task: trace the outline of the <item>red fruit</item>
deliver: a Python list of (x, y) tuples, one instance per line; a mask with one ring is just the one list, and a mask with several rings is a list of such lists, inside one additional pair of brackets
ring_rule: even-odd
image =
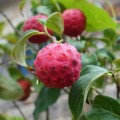
[(83, 15), (83, 11), (82, 13), (79, 9), (68, 9), (64, 11), (62, 15), (63, 15), (64, 23), (64, 34), (65, 34), (71, 37), (78, 37), (76, 36), (81, 35), (81, 33), (85, 30), (86, 24), (86, 18), (84, 14)]
[(19, 99), (22, 101), (26, 100), (30, 95), (30, 89), (31, 85), (30, 82), (29, 82), (25, 80), (19, 80), (18, 83), (22, 88), (24, 92), (24, 95)]
[[(42, 24), (43, 23), (38, 22), (38, 19), (47, 19), (47, 16), (40, 14), (35, 16), (34, 16), (30, 18), (25, 22), (23, 26), (23, 30), (25, 31), (33, 29), (37, 30), (41, 32), (44, 32), (44, 28)], [(35, 35), (29, 38), (29, 40), (30, 42), (39, 44), (40, 43), (45, 42), (50, 38), (46, 35)], [(52, 34), (52, 31), (48, 29), (48, 33), (51, 34)]]
[(80, 73), (82, 65), (81, 64), (81, 57), (80, 53), (76, 50), (76, 48), (68, 44), (64, 44), (58, 43), (60, 44), (51, 44), (45, 47), (39, 51), (36, 58), (34, 62), (35, 72), (36, 70), (36, 75), (40, 81), (41, 80), (47, 87), (54, 88), (62, 88), (67, 86), (71, 86), (74, 82), (78, 80)]

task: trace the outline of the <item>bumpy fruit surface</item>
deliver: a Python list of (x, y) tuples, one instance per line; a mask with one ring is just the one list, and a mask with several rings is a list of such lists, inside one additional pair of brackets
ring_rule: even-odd
[(67, 9), (69, 10), (65, 10), (62, 15), (63, 15), (64, 23), (64, 34), (65, 34), (71, 37), (78, 37), (76, 36), (81, 35), (81, 33), (85, 30), (86, 24), (86, 18), (84, 14), (83, 15), (83, 11), (82, 13), (79, 9)]
[[(34, 16), (30, 18), (25, 22), (23, 26), (23, 30), (25, 31), (33, 29), (37, 30), (41, 32), (44, 32), (44, 28), (42, 24), (43, 23), (38, 22), (38, 19), (47, 19), (47, 16), (40, 14), (35, 16)], [(40, 43), (45, 42), (50, 38), (46, 35), (35, 35), (29, 38), (29, 40), (30, 42), (39, 44)], [(48, 33), (52, 35), (52, 31), (48, 29)]]
[(22, 88), (24, 92), (24, 96), (23, 94), (22, 98), (19, 99), (22, 101), (23, 101), (27, 99), (30, 95), (30, 89), (31, 85), (30, 82), (29, 82), (26, 80), (19, 80), (18, 83)]
[(36, 58), (34, 62), (35, 72), (36, 70), (36, 75), (40, 81), (41, 80), (47, 87), (54, 88), (61, 88), (71, 86), (74, 82), (78, 80), (80, 73), (82, 65), (81, 64), (81, 57), (80, 53), (76, 50), (76, 48), (68, 44), (64, 44), (58, 43), (60, 44), (50, 44), (39, 51)]

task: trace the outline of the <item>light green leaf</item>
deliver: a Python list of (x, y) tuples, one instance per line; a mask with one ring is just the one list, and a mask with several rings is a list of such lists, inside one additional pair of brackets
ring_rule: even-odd
[(97, 95), (99, 96), (96, 96), (95, 100), (93, 102), (93, 108), (98, 109), (103, 109), (107, 111), (111, 112), (111, 115), (113, 113), (119, 116), (120, 118), (120, 103), (116, 100), (110, 97), (105, 96), (101, 95)]
[(112, 64), (114, 69), (116, 69), (120, 68), (120, 58), (116, 59), (115, 59)]
[(25, 58), (26, 58), (25, 51), (26, 53), (26, 42), (28, 39), (29, 38), (34, 35), (42, 34), (43, 33), (36, 30), (30, 30), (26, 32), (25, 33), (23, 36), (17, 43), (14, 47), (12, 51), (12, 57), (15, 62), (20, 65), (26, 67), (30, 67), (28, 66), (27, 66)]
[(69, 98), (69, 106), (72, 113), (75, 119), (76, 120), (78, 120), (79, 119), (81, 114), (83, 110), (83, 106), (86, 101), (87, 96), (88, 92), (90, 89), (90, 88), (97, 79), (98, 78), (102, 76), (103, 75), (108, 72), (107, 70), (101, 67), (90, 65), (89, 65), (82, 70), (80, 79), (73, 85), (70, 91)]
[(0, 35), (3, 30), (5, 26), (5, 22), (0, 22)]
[(38, 120), (38, 117), (41, 112), (45, 111), (48, 107), (56, 102), (60, 94), (60, 89), (51, 88), (43, 87), (43, 89), (41, 90), (39, 95), (35, 103), (36, 108), (35, 106), (34, 116), (34, 120)]
[(28, 0), (21, 0), (19, 4), (19, 10), (22, 11), (27, 1)]
[(50, 15), (51, 12), (47, 6), (38, 6), (34, 11), (38, 13), (36, 14), (41, 13), (46, 15)]
[(0, 77), (0, 98), (6, 100), (15, 100), (21, 98), (23, 95), (23, 91), (21, 87), (18, 85), (20, 84), (18, 84), (8, 76), (4, 76), (1, 72)]
[(77, 8), (83, 11), (86, 17), (87, 21), (87, 23), (86, 30), (90, 32), (99, 31), (109, 28), (115, 29), (116, 28), (116, 24), (114, 20), (109, 16), (107, 12), (103, 9), (85, 0), (55, 0), (58, 2), (63, 4), (67, 9), (72, 8)]
[(64, 29), (64, 25), (63, 20), (61, 13), (57, 12), (56, 12), (52, 14), (51, 14), (46, 21), (46, 24), (45, 24), (47, 28), (48, 28), (57, 34), (61, 36), (63, 32)]
[(105, 110), (99, 109), (92, 109), (91, 111), (86, 113), (85, 116), (86, 119), (83, 120), (120, 120), (120, 116), (118, 116), (113, 113), (109, 112)]

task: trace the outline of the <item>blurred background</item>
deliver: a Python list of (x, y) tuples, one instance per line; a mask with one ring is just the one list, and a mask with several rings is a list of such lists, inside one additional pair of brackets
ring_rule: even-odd
[[(19, 8), (19, 4), (21, 0), (0, 0), (0, 21), (4, 21), (6, 23), (3, 32), (2, 30), (2, 34), (6, 35), (10, 32), (14, 32), (14, 30), (11, 26), (7, 19), (1, 14), (5, 14), (9, 19), (13, 25), (13, 26), (17, 26), (18, 24), (19, 23), (25, 20), (31, 16), (32, 15), (30, 11), (31, 7), (31, 5), (29, 2), (29, 0), (28, 1), (25, 5), (22, 11), (20, 12)], [(18, 106), (24, 114), (27, 119), (29, 120), (33, 120), (33, 111), (35, 107), (34, 104), (35, 98), (37, 97), (37, 93), (33, 92), (28, 99), (24, 102), (16, 102), (17, 106), (16, 106), (14, 102), (9, 101), (5, 101), (1, 99), (0, 100), (0, 113), (5, 114), (9, 116), (18, 116), (20, 117), (21, 115), (17, 107)], [(72, 119), (68, 116), (70, 116), (70, 112), (68, 108), (68, 102), (67, 104), (68, 96), (63, 92), (62, 92), (60, 97), (56, 103), (50, 107), (50, 120), (69, 120)], [(90, 1), (95, 3), (96, 4), (100, 7), (104, 7), (108, 12), (111, 16), (112, 14), (112, 12), (109, 5), (108, 4), (105, 0), (90, 0)], [(120, 14), (120, 0), (110, 0), (112, 4), (116, 14), (119, 20)], [(105, 89), (105, 90), (104, 94), (109, 95), (115, 97), (116, 90), (115, 85), (111, 84), (113, 85), (108, 85)], [(41, 113), (39, 120), (45, 120), (45, 116), (46, 114), (45, 111), (42, 115)], [(5, 67), (1, 65), (0, 68), (0, 72), (1, 72), (5, 71)], [(5, 38), (0, 38), (0, 44), (2, 41), (3, 43)], [(86, 109), (88, 109), (87, 106), (86, 104)], [(6, 74), (8, 73), (3, 72)]]

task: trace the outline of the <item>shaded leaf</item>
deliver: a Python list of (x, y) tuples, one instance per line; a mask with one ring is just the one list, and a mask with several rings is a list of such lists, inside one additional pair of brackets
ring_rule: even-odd
[(82, 70), (80, 79), (73, 85), (70, 91), (69, 98), (69, 105), (70, 109), (76, 120), (78, 120), (82, 112), (84, 103), (86, 102), (87, 95), (89, 90), (90, 90), (90, 88), (97, 79), (98, 78), (105, 74), (106, 72), (107, 74), (107, 70), (101, 67), (90, 65), (89, 65)]
[(6, 100), (12, 100), (19, 99), (22, 95), (23, 97), (23, 91), (21, 87), (18, 85), (20, 84), (18, 84), (8, 76), (4, 76), (1, 72), (0, 77), (0, 98)]
[(93, 102), (93, 108), (98, 109), (103, 109), (107, 111), (111, 112), (111, 115), (113, 113), (119, 116), (120, 118), (120, 103), (116, 100), (110, 97), (105, 96), (101, 95), (97, 95), (99, 96), (96, 96), (95, 100)]
[(107, 111), (100, 109), (92, 109), (91, 111), (86, 113), (85, 115), (86, 119), (83, 120), (120, 120), (120, 116), (118, 116), (113, 113), (111, 113)]
[(41, 112), (45, 111), (48, 107), (56, 102), (60, 94), (60, 89), (51, 88), (43, 87), (43, 89), (41, 90), (39, 95), (35, 103), (36, 108), (35, 106), (34, 117), (35, 118), (33, 119), (38, 120), (38, 117)]

